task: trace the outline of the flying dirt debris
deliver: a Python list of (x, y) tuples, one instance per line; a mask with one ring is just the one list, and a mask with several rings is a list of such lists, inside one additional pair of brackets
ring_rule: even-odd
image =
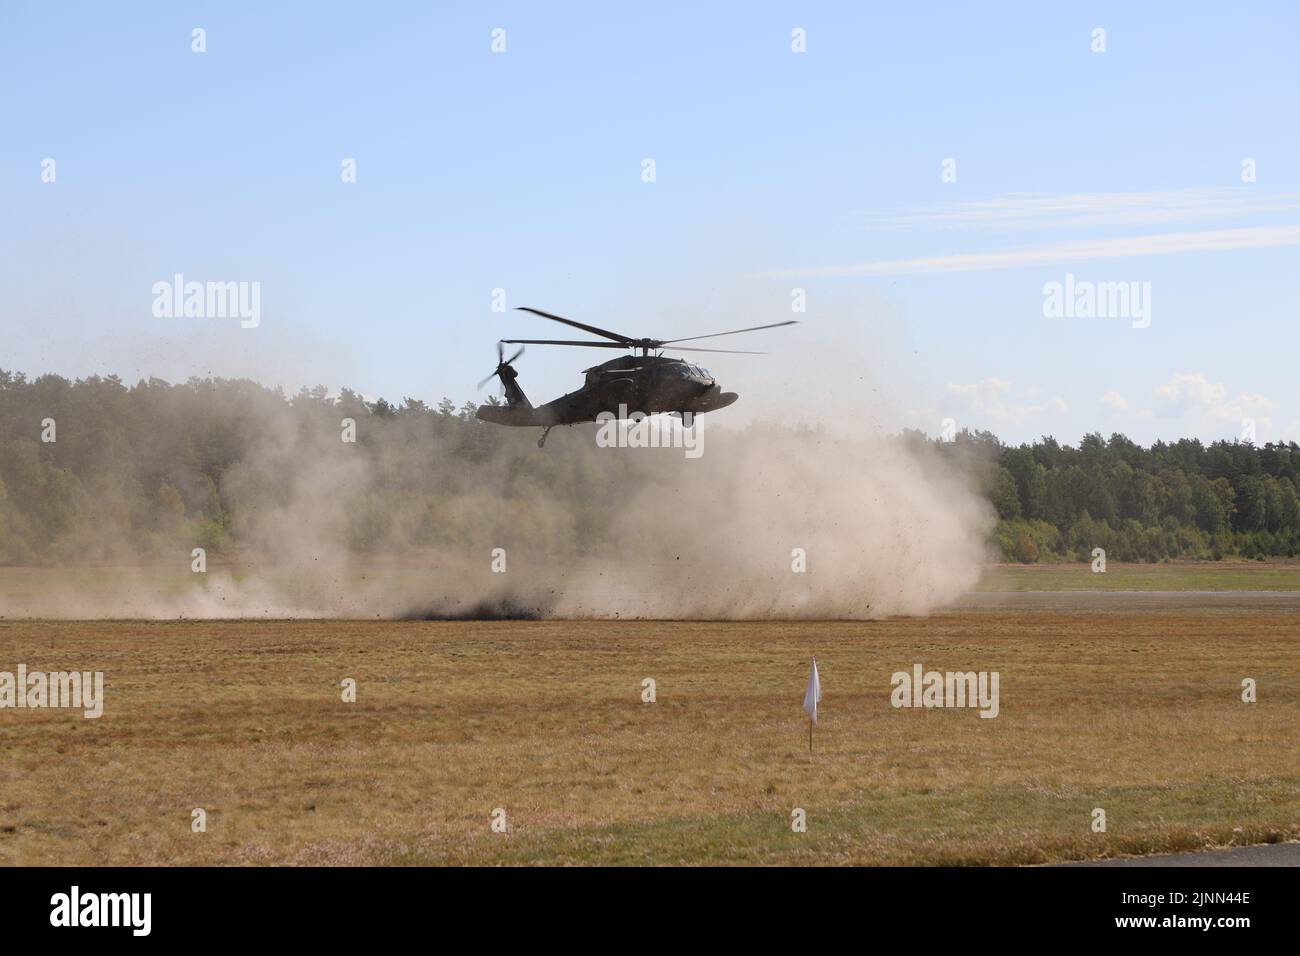
[[(516, 427), (541, 426), (544, 430), (537, 447), (543, 447), (551, 427), (596, 421), (601, 412), (608, 413), (620, 408), (636, 410), (645, 414), (672, 413), (691, 416), (728, 407), (740, 397), (735, 392), (724, 392), (709, 372), (682, 359), (662, 356), (663, 349), (734, 354), (766, 354), (759, 352), (681, 346), (674, 344), (795, 324), (792, 320), (725, 332), (667, 340), (632, 337), (531, 308), (520, 307), (524, 311), (604, 337), (611, 341), (549, 340), (504, 340), (498, 343), (498, 364), (494, 372), (479, 383), (479, 389), (496, 376), (504, 386), (506, 405), (480, 405), (476, 417), (492, 423)], [(586, 377), (583, 387), (538, 407), (533, 406), (517, 383), (518, 374), (512, 363), (523, 354), (525, 344), (537, 344), (633, 350), (630, 354), (584, 370)], [(522, 347), (506, 360), (503, 345), (518, 344)]]

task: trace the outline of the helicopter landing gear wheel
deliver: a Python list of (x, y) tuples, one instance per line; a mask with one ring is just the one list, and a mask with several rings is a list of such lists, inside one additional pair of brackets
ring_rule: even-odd
[(541, 437), (539, 439), (537, 443), (538, 448), (543, 448), (548, 434), (552, 426), (546, 426)]

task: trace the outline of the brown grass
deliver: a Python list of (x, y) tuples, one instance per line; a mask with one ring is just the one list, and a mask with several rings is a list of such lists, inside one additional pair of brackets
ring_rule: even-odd
[[(339, 864), (557, 862), (1019, 863), (1300, 837), (1300, 657), (1295, 610), (1262, 609), (1242, 607), (1087, 614), (999, 610), (869, 623), (0, 622), (0, 669), (103, 670), (106, 684), (105, 716), (94, 721), (66, 711), (0, 710), (0, 862), (11, 864)], [(1001, 716), (987, 721), (972, 710), (894, 710), (889, 706), (890, 674), (919, 662), (928, 669), (1001, 671)], [(809, 657), (818, 657), (825, 692), (814, 754), (807, 753), (807, 722), (800, 708)], [(346, 676), (358, 680), (359, 702), (342, 703), (338, 684)], [(1240, 680), (1258, 680), (1259, 703), (1241, 703)], [(807, 809), (808, 833), (790, 832), (793, 807)], [(493, 834), (489, 815), (505, 807), (511, 831)], [(1091, 810), (1106, 808), (1108, 833), (1090, 832)], [(194, 807), (208, 810), (208, 832), (189, 830)], [(658, 702), (639, 700), (644, 677), (657, 680)]]

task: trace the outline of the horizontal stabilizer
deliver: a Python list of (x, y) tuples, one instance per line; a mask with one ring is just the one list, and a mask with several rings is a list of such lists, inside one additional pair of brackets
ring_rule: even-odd
[(547, 422), (540, 421), (536, 409), (530, 406), (526, 407), (502, 405), (480, 405), (477, 410), (476, 417), (481, 420), (500, 425), (519, 427), (545, 425)]

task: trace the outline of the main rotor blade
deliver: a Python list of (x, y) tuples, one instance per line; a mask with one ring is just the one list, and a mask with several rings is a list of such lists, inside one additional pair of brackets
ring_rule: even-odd
[(704, 335), (688, 337), (671, 340), (666, 340), (661, 343), (665, 345), (674, 342), (688, 341), (734, 334), (751, 331), (777, 327), (793, 324), (798, 324), (797, 320), (786, 320), (786, 321), (742, 329)]
[(622, 343), (627, 343), (634, 341), (628, 336), (589, 325), (529, 307), (517, 307), (517, 310), (527, 311), (536, 315), (556, 321)]
[(540, 344), (574, 346), (623, 349), (631, 347), (627, 344), (616, 342), (604, 342), (557, 340), (501, 340), (508, 344)]
[(664, 345), (663, 347), (669, 350), (704, 352), (709, 352), (731, 354), (740, 354), (763, 355), (769, 353), (757, 351), (731, 350), (727, 350), (696, 347), (683, 347), (671, 345)]
[(476, 387), (477, 389), (481, 389), (494, 377), (499, 373), (494, 372), (479, 382)]

